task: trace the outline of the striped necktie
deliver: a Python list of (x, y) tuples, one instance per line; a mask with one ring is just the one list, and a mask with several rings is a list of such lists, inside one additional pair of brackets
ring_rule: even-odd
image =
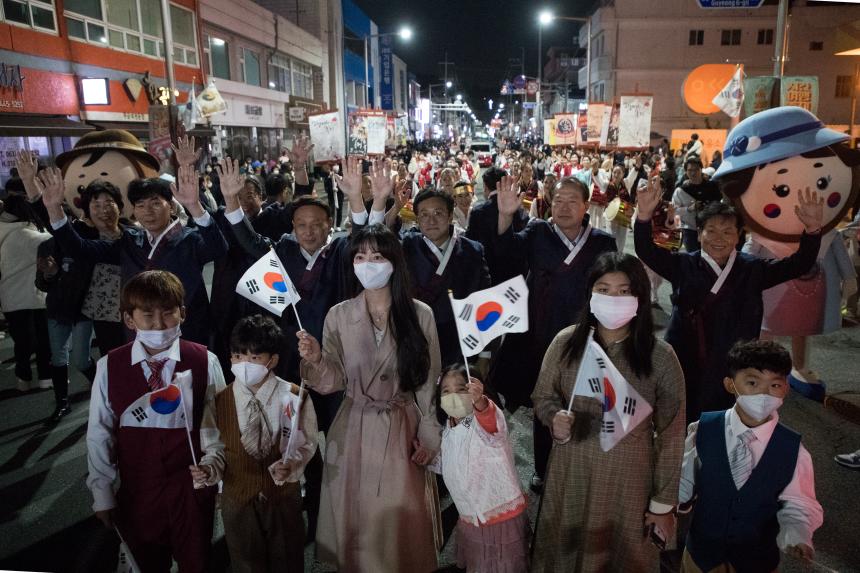
[(255, 397), (250, 397), (248, 407), (249, 411), (248, 422), (245, 429), (241, 436), (241, 442), (247, 453), (257, 460), (263, 460), (268, 456), (272, 446), (272, 435), (261, 402)]
[(732, 452), (729, 460), (733, 479), (737, 489), (740, 490), (749, 478), (753, 469), (753, 462), (752, 453), (749, 444), (756, 439), (752, 429), (748, 429), (738, 436), (738, 443)]
[(150, 370), (150, 373), (147, 379), (147, 383), (151, 391), (157, 390), (163, 386), (162, 373), (163, 369), (168, 359), (164, 358), (162, 359), (155, 359), (145, 360)]

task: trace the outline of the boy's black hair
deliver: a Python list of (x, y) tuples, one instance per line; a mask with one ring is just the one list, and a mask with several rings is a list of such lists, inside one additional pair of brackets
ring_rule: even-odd
[(492, 166), (483, 173), (482, 180), (487, 190), (491, 191), (495, 191), (498, 184), (505, 175), (507, 175), (505, 171), (495, 166)]
[(285, 338), (281, 329), (272, 318), (259, 314), (241, 318), (233, 328), (230, 338), (230, 353), (249, 353), (258, 354), (262, 353), (275, 354), (280, 354), (285, 344)]
[(703, 168), (703, 163), (698, 155), (694, 154), (686, 159), (684, 163), (684, 169), (686, 170), (691, 164), (697, 166), (701, 169)]
[(428, 187), (418, 193), (416, 197), (413, 200), (413, 210), (416, 214), (418, 213), (419, 205), (426, 200), (433, 198), (441, 199), (444, 203), (449, 215), (454, 211), (454, 202), (452, 196), (448, 193), (436, 190)]
[(127, 195), (129, 202), (133, 205), (139, 201), (154, 196), (159, 196), (163, 198), (168, 202), (172, 202), (173, 196), (169, 182), (160, 178), (142, 178), (131, 181), (128, 186)]
[(744, 369), (751, 368), (761, 371), (770, 371), (784, 376), (788, 376), (792, 368), (791, 356), (785, 348), (773, 341), (761, 340), (754, 340), (750, 341), (739, 341), (730, 349), (727, 360), (729, 376), (733, 378), (737, 372)]
[(740, 213), (733, 206), (720, 202), (710, 202), (703, 209), (696, 213), (696, 222), (698, 230), (702, 230), (710, 219), (715, 218), (721, 218), (732, 219), (739, 232), (743, 227), (743, 219)]

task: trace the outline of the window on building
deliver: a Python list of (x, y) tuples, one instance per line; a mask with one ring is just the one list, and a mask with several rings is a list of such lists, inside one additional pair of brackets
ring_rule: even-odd
[(296, 60), (292, 60), (291, 73), (292, 71), (292, 95), (309, 99), (313, 99), (313, 74), (312, 67), (308, 64)]
[(594, 58), (602, 56), (604, 51), (604, 36), (601, 32), (601, 34), (595, 38), (592, 42), (592, 58)]
[(730, 45), (732, 46), (741, 44), (741, 29), (732, 29), (730, 30), (722, 30), (721, 35), (721, 45)]
[(822, 51), (823, 49), (823, 42), (821, 41), (811, 41), (809, 47), (810, 51)]
[(774, 40), (774, 29), (759, 29), (757, 35), (757, 45), (772, 45)]
[(276, 54), (271, 57), (269, 64), (269, 81), (268, 88), (289, 94), (292, 93), (291, 78), (291, 67), (289, 58)]
[(216, 77), (230, 80), (229, 51), (229, 47), (227, 42), (223, 39), (207, 35), (204, 39), (206, 47), (204, 51), (206, 52), (206, 60), (208, 64), (208, 73)]
[(703, 45), (704, 41), (704, 30), (689, 30), (689, 45), (694, 46)]
[[(139, 53), (156, 58), (164, 58), (164, 50), (160, 0), (76, 0), (65, 0), (64, 4), (66, 25), (69, 37), (97, 44), (108, 45), (116, 49)], [(174, 58), (176, 63), (197, 66), (198, 62), (194, 13), (186, 9), (170, 4), (171, 22), (174, 45)]]
[(605, 82), (599, 82), (593, 86), (593, 93), (594, 101), (601, 102), (605, 101)]
[(0, 12), (0, 20), (32, 27), (36, 29), (46, 30), (56, 32), (56, 24), (53, 0), (2, 0), (2, 12)]
[(847, 75), (837, 75), (836, 80), (835, 98), (849, 98), (852, 94), (852, 82), (853, 76)]
[(257, 86), (261, 86), (260, 68), (259, 57), (257, 53), (247, 48), (242, 48), (240, 60), (240, 64), (243, 80), (246, 84)]

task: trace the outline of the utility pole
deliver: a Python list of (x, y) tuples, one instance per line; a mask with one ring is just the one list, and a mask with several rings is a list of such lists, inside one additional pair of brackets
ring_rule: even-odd
[(788, 0), (779, 0), (776, 30), (776, 40), (774, 44), (775, 53), (774, 60), (773, 75), (781, 79), (784, 72), (784, 66), (787, 54)]

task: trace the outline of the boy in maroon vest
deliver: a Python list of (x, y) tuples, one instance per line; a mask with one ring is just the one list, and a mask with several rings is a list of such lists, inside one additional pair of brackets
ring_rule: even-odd
[(278, 364), (280, 351), (285, 347), (284, 335), (273, 319), (258, 314), (240, 320), (233, 329), (230, 341), (232, 369), (236, 381), (216, 396), (216, 423), (225, 448), (216, 463), (202, 463), (191, 472), (196, 481), (209, 484), (223, 480), (221, 511), (233, 573), (250, 573), (284, 571), (304, 572), (304, 551), (305, 529), (303, 517), (300, 478), (317, 448), (317, 421), (313, 404), (299, 387), (276, 376), (273, 371)]
[[(89, 475), (86, 482), (93, 495), (95, 515), (109, 528), (117, 527), (143, 573), (170, 571), (172, 560), (177, 561), (181, 573), (205, 571), (211, 541), (216, 488), (195, 484), (188, 466), (211, 463), (218, 458), (222, 447), (215, 422), (215, 394), (226, 386), (219, 362), (204, 346), (180, 339), (180, 326), (185, 317), (183, 285), (175, 275), (165, 271), (145, 271), (132, 278), (122, 290), (120, 309), (126, 326), (137, 333), (134, 341), (110, 352), (98, 362), (91, 400), (87, 438)], [(122, 484), (114, 493), (117, 476)]]

